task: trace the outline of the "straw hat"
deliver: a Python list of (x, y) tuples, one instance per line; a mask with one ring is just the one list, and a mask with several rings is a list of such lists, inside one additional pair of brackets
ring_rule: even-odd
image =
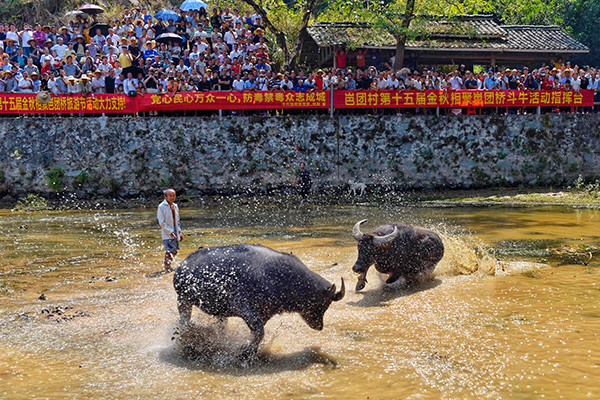
[(13, 38), (8, 38), (4, 40), (7, 42), (15, 42), (15, 43), (18, 41)]
[(102, 74), (102, 71), (98, 70), (96, 70), (92, 73), (95, 75), (98, 74)]
[(65, 26), (64, 26), (60, 28), (59, 31), (69, 31), (69, 28)]
[(51, 96), (50, 92), (46, 91), (40, 91), (39, 93), (38, 91), (36, 98), (38, 102), (42, 104), (46, 104), (50, 102), (51, 100)]
[(260, 28), (258, 28), (252, 32), (256, 35), (263, 34), (265, 33), (264, 29)]
[(119, 39), (119, 43), (120, 43), (124, 45), (128, 44), (129, 42), (129, 40), (127, 38), (123, 37)]
[(138, 42), (139, 41), (135, 38), (131, 38), (130, 41), (131, 44), (137, 44)]
[(37, 44), (37, 39), (33, 38), (32, 38), (27, 41), (28, 45), (30, 42), (35, 42), (33, 43)]
[(81, 80), (91, 80), (91, 79), (87, 74), (83, 74), (80, 79)]
[(76, 78), (72, 76), (68, 76), (70, 77), (67, 77), (67, 81), (74, 82), (76, 81)]
[(132, 23), (135, 25), (139, 24), (137, 23), (142, 23), (142, 24), (144, 23), (143, 20), (139, 19), (137, 19)]
[(34, 76), (38, 76), (39, 78), (39, 73), (36, 71), (32, 71), (34, 72), (31, 72), (30, 76), (32, 77)]
[(43, 43), (47, 44), (48, 43), (52, 43), (50, 44), (54, 43), (52, 39), (49, 38)]
[(155, 47), (155, 43), (157, 42), (153, 41), (148, 41), (143, 45), (148, 46), (150, 46), (150, 49), (153, 49)]
[(1, 74), (3, 75), (10, 74), (12, 77), (13, 75), (12, 71), (8, 70), (6, 71), (5, 71)]

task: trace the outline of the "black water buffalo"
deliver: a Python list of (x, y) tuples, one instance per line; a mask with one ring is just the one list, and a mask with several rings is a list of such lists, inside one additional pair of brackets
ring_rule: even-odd
[(258, 346), (264, 335), (264, 326), (268, 320), (276, 314), (287, 312), (298, 312), (312, 329), (319, 330), (323, 329), (323, 317), (331, 302), (341, 300), (346, 292), (343, 278), (340, 291), (336, 293), (336, 287), (316, 273), (311, 271), (294, 255), (281, 253), (259, 245), (240, 244), (228, 246), (217, 246), (199, 249), (188, 256), (177, 269), (174, 276), (174, 287), (178, 296), (178, 306), (181, 322), (185, 324), (190, 321), (193, 304), (210, 315), (222, 318), (235, 316), (243, 319), (253, 334), (253, 338), (248, 346), (243, 347), (242, 355), (250, 356), (256, 353)]
[(444, 254), (444, 247), (441, 239), (438, 234), (430, 230), (399, 222), (377, 227), (372, 233), (362, 233), (359, 226), (367, 220), (362, 220), (355, 224), (353, 231), (353, 236), (358, 242), (358, 258), (352, 269), (359, 275), (356, 291), (362, 290), (367, 282), (366, 275), (369, 267), (374, 264), (377, 271), (384, 274), (389, 274), (386, 284), (393, 283), (401, 277), (405, 278), (410, 285), (419, 275), (431, 273)]

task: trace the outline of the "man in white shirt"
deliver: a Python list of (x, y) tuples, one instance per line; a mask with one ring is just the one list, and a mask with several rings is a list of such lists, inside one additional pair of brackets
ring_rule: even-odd
[(240, 78), (240, 74), (236, 74), (235, 77), (234, 81), (232, 82), (232, 86), (233, 90), (242, 91), (244, 90), (244, 81)]
[(116, 34), (112, 28), (109, 28), (108, 30), (108, 34), (106, 38), (108, 41), (109, 37), (111, 39), (113, 43), (118, 43), (120, 39), (120, 36)]
[(125, 93), (129, 95), (134, 93), (132, 92), (137, 92), (138, 84), (139, 84), (137, 80), (133, 78), (133, 74), (130, 72), (128, 72), (127, 77), (124, 81), (123, 84), (123, 88)]
[(386, 82), (386, 89), (389, 90), (395, 90), (399, 89), (399, 82), (394, 73), (392, 73)]
[(293, 81), (289, 80), (289, 76), (286, 74), (280, 84), (280, 88), (283, 90), (291, 90), (293, 87)]
[(63, 38), (59, 36), (57, 40), (57, 44), (51, 47), (51, 50), (55, 51), (57, 54), (59, 60), (63, 60), (65, 55), (65, 51), (68, 47), (67, 45), (63, 43)]
[(453, 90), (458, 90), (462, 89), (463, 82), (459, 75), (459, 73), (458, 71), (454, 71), (452, 78), (450, 78), (450, 84)]
[(68, 93), (71, 94), (76, 94), (80, 93), (79, 86), (76, 81), (76, 80), (73, 76), (69, 76), (67, 79), (67, 85)]
[(165, 251), (164, 266), (165, 271), (169, 272), (173, 270), (171, 265), (174, 257), (180, 248), (179, 241), (183, 241), (183, 234), (180, 228), (180, 220), (178, 206), (174, 203), (176, 199), (176, 193), (174, 189), (168, 189), (164, 191), (164, 201), (158, 206), (157, 217), (161, 230), (161, 235)]
[(22, 43), (23, 52), (26, 57), (30, 56), (29, 55), (33, 50), (29, 42), (33, 37), (33, 33), (30, 27), (30, 25), (26, 24), (24, 26), (24, 30), (20, 32), (19, 36), (21, 37)]

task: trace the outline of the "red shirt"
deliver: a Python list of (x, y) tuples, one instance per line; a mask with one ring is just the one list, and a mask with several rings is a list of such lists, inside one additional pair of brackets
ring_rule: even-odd
[(323, 88), (323, 77), (318, 75), (317, 74), (314, 78), (316, 83), (317, 88), (320, 90), (324, 89)]
[(544, 90), (552, 90), (553, 88), (553, 83), (549, 79), (547, 80), (543, 80), (541, 84), (541, 89)]
[(45, 64), (45, 62), (41, 69), (41, 74), (48, 73), (50, 73), (52, 70), (52, 65), (50, 64)]
[(364, 53), (362, 54), (356, 54), (356, 61), (357, 67), (365, 67), (365, 57)]
[(337, 67), (340, 68), (346, 68), (346, 52), (342, 50), (337, 53)]

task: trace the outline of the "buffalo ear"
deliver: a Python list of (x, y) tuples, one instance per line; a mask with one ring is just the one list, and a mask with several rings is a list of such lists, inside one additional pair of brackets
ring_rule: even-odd
[(334, 283), (331, 288), (330, 294), (332, 301), (337, 301), (342, 300), (345, 294), (345, 285), (344, 280), (345, 279), (341, 278), (341, 287), (340, 291), (336, 293), (336, 287)]

